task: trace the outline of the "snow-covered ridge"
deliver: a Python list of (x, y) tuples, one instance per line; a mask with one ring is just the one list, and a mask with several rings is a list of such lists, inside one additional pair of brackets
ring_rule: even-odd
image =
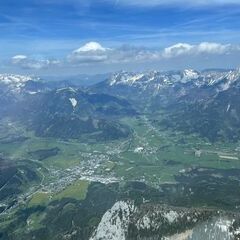
[(238, 70), (233, 70), (228, 72), (224, 74), (220, 74), (214, 79), (213, 77), (209, 85), (216, 86), (217, 86), (219, 91), (224, 91), (228, 90), (231, 86), (233, 86), (237, 84), (239, 87), (240, 83), (240, 69), (236, 69)]
[(2, 84), (6, 86), (12, 91), (19, 91), (25, 86), (26, 82), (34, 80), (38, 80), (38, 79), (33, 77), (29, 75), (23, 75), (5, 74), (0, 74), (0, 84)]
[(139, 80), (145, 75), (141, 74), (137, 74), (125, 72), (119, 72), (121, 73), (116, 73), (112, 75), (109, 81), (109, 85), (111, 86), (121, 84), (126, 84), (126, 85), (134, 83), (137, 80)]
[[(164, 84), (169, 84), (170, 82), (169, 74), (165, 74), (160, 72), (155, 71), (151, 71), (151, 72), (138, 73), (128, 72), (119, 72), (112, 75), (108, 82), (110, 86), (119, 85), (127, 85), (131, 86), (134, 85), (138, 85), (147, 84), (152, 82)], [(174, 80), (174, 76), (170, 76), (173, 78)]]
[(227, 75), (227, 79), (231, 81), (235, 81), (236, 79), (240, 78), (240, 68), (238, 68), (238, 69), (234, 71), (230, 71)]
[(240, 80), (240, 69), (232, 71), (207, 71), (199, 72), (195, 70), (191, 69), (186, 69), (182, 71), (168, 72), (161, 72), (155, 71), (132, 73), (134, 72), (118, 72), (114, 74), (109, 78), (108, 82), (109, 86), (115, 86), (119, 85), (139, 87), (144, 88), (155, 87), (155, 89), (160, 89), (165, 86), (171, 86), (179, 82), (184, 84), (191, 83), (198, 87), (205, 85), (212, 86), (216, 84), (220, 84), (224, 81), (225, 86), (222, 87), (222, 90), (227, 90), (228, 86), (235, 82), (235, 81)]

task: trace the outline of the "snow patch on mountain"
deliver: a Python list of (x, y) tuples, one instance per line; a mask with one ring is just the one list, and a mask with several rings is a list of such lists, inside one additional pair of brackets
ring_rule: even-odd
[(77, 101), (75, 98), (69, 98), (69, 100), (71, 103), (74, 109), (76, 107), (78, 102)]
[(144, 76), (144, 74), (137, 74), (125, 72), (123, 72), (119, 73), (113, 74), (110, 80), (110, 86), (121, 84), (124, 85), (131, 85), (135, 83), (136, 81), (141, 80)]
[(234, 71), (231, 71), (228, 73), (226, 78), (230, 81), (235, 81), (240, 78), (240, 69), (238, 69)]
[(225, 91), (232, 87), (235, 84), (239, 85), (240, 79), (240, 71), (238, 68), (237, 70), (228, 72), (223, 75), (221, 75), (218, 79), (214, 81), (212, 85), (216, 85), (220, 86), (218, 88), (219, 91)]
[(59, 93), (68, 92), (72, 93), (76, 93), (76, 90), (74, 88), (70, 87), (62, 87), (64, 88), (60, 88), (56, 90), (57, 95)]
[(159, 89), (163, 86), (165, 86), (171, 84), (174, 79), (175, 81), (175, 77), (171, 77), (170, 75), (155, 71), (151, 71), (151, 72), (140, 73), (124, 72), (117, 73), (112, 75), (110, 79), (108, 80), (108, 84), (111, 86), (123, 85), (127, 86), (131, 86), (138, 87), (146, 89), (154, 85), (155, 89)]
[(144, 87), (155, 84), (155, 87), (168, 86), (180, 81), (181, 82), (187, 82), (192, 80), (197, 79), (200, 77), (200, 73), (194, 70), (188, 69), (189, 70), (185, 70), (182, 72), (163, 72), (153, 71), (141, 73), (123, 72), (117, 73), (112, 75), (108, 82), (110, 86), (119, 85), (127, 85), (131, 86), (134, 85)]
[(227, 112), (230, 110), (231, 104), (228, 104), (226, 111)]
[(187, 69), (183, 71), (183, 75), (181, 81), (182, 82), (189, 82), (187, 81), (198, 79), (200, 76), (200, 74), (196, 71), (192, 69)]

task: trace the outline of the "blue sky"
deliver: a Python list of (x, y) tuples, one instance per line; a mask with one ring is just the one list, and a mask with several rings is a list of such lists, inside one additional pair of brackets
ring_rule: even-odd
[[(226, 68), (239, 66), (240, 12), (240, 0), (234, 0), (121, 0), (6, 0), (0, 0), (0, 30), (1, 34), (0, 45), (0, 72), (27, 72), (39, 74), (47, 74), (56, 72), (60, 69), (66, 73), (77, 73), (88, 72), (91, 68), (91, 72), (106, 72), (124, 69), (130, 70), (151, 69), (156, 68), (160, 70), (192, 67), (197, 69), (216, 67)], [(90, 42), (94, 43), (89, 45), (97, 48), (85, 50), (83, 46)]]

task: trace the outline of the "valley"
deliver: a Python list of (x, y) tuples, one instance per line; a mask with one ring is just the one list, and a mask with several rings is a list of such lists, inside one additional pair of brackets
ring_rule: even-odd
[[(34, 94), (22, 85), (17, 90), (14, 102), (4, 103), (4, 110), (0, 120), (0, 239), (40, 239), (99, 239), (106, 234), (110, 234), (108, 239), (153, 239), (198, 239), (203, 232), (208, 232), (210, 236), (219, 236), (219, 239), (238, 239), (240, 198), (240, 144), (236, 124), (239, 112), (234, 94), (234, 100), (227, 98), (222, 107), (215, 96), (216, 103), (208, 102), (211, 97), (226, 91), (238, 91), (238, 77), (228, 84), (233, 86), (229, 89), (219, 90), (220, 81), (229, 81), (221, 71), (217, 81), (217, 91), (208, 81), (201, 86), (196, 83), (196, 79), (186, 78), (186, 71), (182, 74), (184, 82), (175, 79), (177, 75), (163, 75), (155, 72), (147, 76), (141, 75), (128, 77), (125, 72), (123, 83), (118, 79), (114, 81), (109, 80), (93, 86), (86, 90), (75, 89), (71, 86), (63, 88), (49, 89), (44, 88), (44, 83), (40, 89), (34, 80), (30, 85), (38, 89)], [(210, 89), (205, 104), (218, 107), (219, 119), (225, 122), (225, 130), (221, 132), (217, 130), (210, 135), (204, 133), (215, 128), (214, 124), (207, 129), (201, 128), (196, 129), (195, 123), (196, 119), (190, 118), (189, 112), (192, 107), (194, 112), (196, 101), (203, 101), (202, 96), (191, 95), (194, 88), (206, 88), (206, 84)], [(109, 90), (112, 95), (108, 95), (102, 88), (110, 81)], [(200, 113), (204, 123), (209, 113)], [(169, 91), (176, 91), (175, 100), (169, 95)], [(103, 233), (112, 227), (117, 232)], [(151, 95), (152, 87), (159, 90)], [(124, 84), (124, 91), (116, 91)], [(224, 108), (232, 100), (231, 107)], [(143, 99), (138, 95), (137, 91), (141, 92)], [(157, 211), (157, 219), (153, 213)], [(183, 88), (186, 92), (182, 95)], [(168, 80), (162, 80), (167, 76)]]
[[(9, 142), (2, 141), (0, 145), (2, 157), (5, 157), (18, 164), (27, 159), (34, 169), (39, 177), (38, 182), (26, 187), (24, 191), (12, 199), (16, 202), (11, 207), (9, 205), (11, 197), (3, 200), (1, 206), (5, 206), (0, 218), (6, 222), (6, 217), (10, 221), (16, 221), (15, 217), (16, 213), (19, 209), (32, 208), (40, 206), (46, 207), (54, 201), (62, 201), (66, 198), (81, 200), (85, 200), (89, 184), (99, 182), (107, 186), (115, 183), (140, 182), (157, 189), (161, 186), (167, 185), (172, 186), (179, 183), (179, 176), (187, 174), (192, 169), (200, 168), (205, 169), (217, 169), (211, 172), (211, 176), (217, 180), (226, 179), (223, 173), (217, 171), (222, 170), (240, 169), (240, 164), (239, 160), (240, 155), (239, 150), (239, 145), (235, 143), (227, 145), (220, 143), (211, 144), (194, 135), (187, 136), (180, 132), (174, 132), (159, 129), (152, 123), (154, 119), (149, 119), (149, 116), (145, 115), (134, 118), (123, 118), (121, 121), (129, 126), (133, 131), (132, 135), (124, 140), (119, 140), (101, 143), (83, 142), (75, 140), (66, 140), (36, 137), (33, 133), (28, 131), (18, 123), (14, 123), (4, 119), (1, 126), (2, 132), (1, 139), (8, 138)], [(28, 219), (22, 232), (32, 231), (39, 228), (40, 223), (44, 217), (42, 214), (35, 214)], [(210, 207), (215, 208), (218, 203), (205, 198), (202, 204)], [(194, 185), (187, 190), (186, 196), (194, 194)], [(21, 131), (22, 140), (16, 142), (13, 136), (18, 135)], [(7, 183), (1, 187), (1, 191), (9, 187)], [(229, 207), (223, 202), (220, 207), (227, 208)], [(11, 141), (9, 136), (13, 137), (13, 144)], [(151, 195), (149, 200), (147, 197), (145, 201), (150, 201)], [(53, 149), (58, 149), (52, 154)], [(236, 179), (239, 184), (240, 179)], [(240, 204), (234, 207), (240, 207)], [(36, 163), (38, 167), (34, 167)], [(196, 202), (196, 206), (200, 203)], [(44, 159), (42, 156), (44, 152)]]

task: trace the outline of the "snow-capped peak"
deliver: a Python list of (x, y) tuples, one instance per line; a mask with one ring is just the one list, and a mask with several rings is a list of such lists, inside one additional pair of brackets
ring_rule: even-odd
[(200, 75), (198, 72), (192, 69), (185, 69), (182, 74), (183, 75), (182, 80), (184, 82), (195, 79), (198, 79)]
[(110, 80), (110, 86), (120, 84), (127, 85), (131, 85), (135, 83), (136, 81), (141, 80), (144, 76), (144, 74), (142, 73), (136, 73), (122, 72), (118, 72), (120, 73), (113, 74)]

